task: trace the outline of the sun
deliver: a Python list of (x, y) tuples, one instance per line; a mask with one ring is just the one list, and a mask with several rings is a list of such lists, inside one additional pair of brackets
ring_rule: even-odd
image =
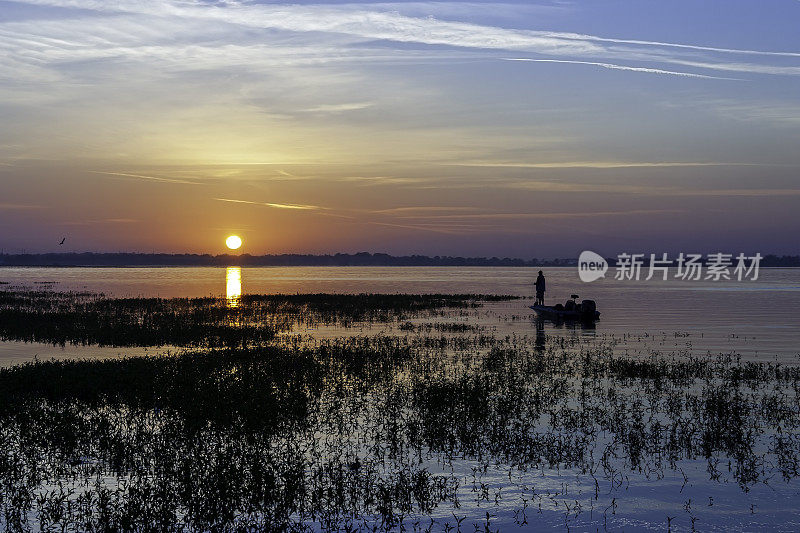
[(242, 239), (238, 236), (234, 235), (228, 236), (225, 242), (227, 247), (232, 250), (235, 250), (241, 247), (242, 243)]

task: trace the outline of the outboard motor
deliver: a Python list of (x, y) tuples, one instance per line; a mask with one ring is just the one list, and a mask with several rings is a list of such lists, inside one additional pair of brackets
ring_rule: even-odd
[(590, 300), (584, 299), (581, 304), (581, 311), (583, 316), (589, 318), (594, 318), (596, 311), (596, 304), (594, 300)]
[(567, 311), (575, 311), (576, 309), (576, 304), (574, 300), (567, 300), (564, 306), (564, 310)]

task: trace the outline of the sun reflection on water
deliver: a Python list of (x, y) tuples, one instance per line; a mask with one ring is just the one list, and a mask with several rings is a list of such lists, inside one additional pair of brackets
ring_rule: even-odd
[(240, 303), (242, 291), (241, 282), (241, 267), (236, 266), (227, 267), (226, 274), (226, 294), (228, 307), (233, 308), (238, 307)]

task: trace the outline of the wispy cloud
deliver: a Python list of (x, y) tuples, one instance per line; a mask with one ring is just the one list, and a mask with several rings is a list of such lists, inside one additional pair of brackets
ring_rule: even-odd
[(800, 189), (776, 188), (729, 188), (699, 189), (692, 187), (675, 187), (646, 184), (637, 185), (606, 183), (581, 183), (562, 181), (517, 180), (495, 183), (495, 187), (527, 190), (541, 192), (585, 193), (627, 194), (645, 197), (651, 196), (676, 197), (775, 197), (796, 196), (800, 195)]
[(202, 184), (200, 182), (181, 179), (159, 177), (146, 175), (104, 171), (90, 171), (90, 173), (103, 175), (123, 177), (165, 183), (185, 184), (196, 185)]
[(774, 75), (784, 75), (795, 76), (800, 75), (800, 66), (792, 66), (770, 65), (737, 62), (701, 61), (674, 58), (669, 61), (674, 64), (706, 69), (733, 72)]
[(401, 214), (405, 215), (412, 214), (423, 214), (442, 212), (467, 212), (484, 211), (486, 208), (482, 208), (467, 206), (407, 206), (405, 207), (398, 207), (386, 209), (375, 210), (371, 212), (378, 214), (395, 215)]
[(736, 197), (775, 197), (800, 196), (800, 189), (769, 189), (765, 188), (743, 189), (712, 189), (706, 190), (686, 189), (680, 190), (674, 189), (663, 189), (655, 192), (656, 194), (678, 196), (717, 196), (721, 197), (725, 196)]
[(423, 217), (408, 217), (411, 218), (421, 218), (425, 220), (455, 220), (476, 219), (489, 220), (493, 219), (500, 220), (532, 220), (539, 219), (543, 220), (571, 218), (625, 217), (624, 216), (645, 215), (672, 214), (682, 212), (681, 210), (669, 209), (642, 209), (640, 210), (606, 211), (586, 212), (565, 212), (551, 213), (545, 212), (529, 213), (471, 213), (465, 214), (431, 215)]
[(437, 224), (415, 223), (403, 223), (391, 222), (369, 221), (368, 224), (401, 229), (408, 229), (418, 231), (452, 235), (470, 234), (477, 233), (484, 233), (498, 230), (497, 226), (458, 224), (435, 223)]
[(130, 224), (139, 222), (139, 219), (127, 218), (105, 218), (103, 219), (96, 219), (77, 221), (68, 221), (61, 224), (69, 226), (87, 226), (107, 224)]
[(318, 206), (299, 204), (274, 203), (266, 202), (259, 202), (243, 200), (222, 198), (212, 198), (217, 201), (245, 204), (268, 207), (280, 209), (305, 210), (315, 210), (324, 209)]
[(339, 181), (355, 183), (361, 185), (371, 186), (390, 185), (409, 185), (421, 183), (429, 180), (429, 178), (417, 177), (378, 176), (345, 176), (337, 178)]
[(325, 113), (336, 114), (365, 109), (374, 106), (374, 102), (355, 102), (353, 103), (329, 104), (324, 104), (305, 109), (304, 111), (310, 113)]
[(32, 210), (43, 209), (45, 206), (29, 204), (5, 203), (0, 203), (0, 210)]
[[(87, 10), (109, 14), (151, 17), (151, 25), (138, 20), (139, 31), (146, 34), (147, 43), (137, 42), (134, 27), (122, 34), (93, 37), (95, 32), (85, 32), (86, 24), (80, 20), (62, 21), (9, 22), (0, 25), (1, 47), (14, 51), (13, 60), (40, 66), (42, 62), (73, 59), (101, 53), (108, 57), (123, 55), (134, 57), (160, 56), (166, 58), (170, 51), (204, 58), (202, 68), (212, 62), (237, 61), (256, 49), (256, 43), (218, 43), (205, 47), (200, 31), (208, 31), (224, 39), (226, 27), (240, 27), (315, 35), (315, 49), (322, 43), (330, 49), (316, 59), (323, 62), (334, 61), (360, 49), (350, 44), (362, 44), (366, 41), (387, 41), (444, 46), (469, 50), (498, 50), (534, 53), (563, 59), (576, 64), (610, 69), (698, 78), (713, 77), (697, 73), (680, 72), (647, 65), (630, 66), (597, 60), (597, 58), (635, 60), (733, 72), (781, 75), (800, 75), (800, 67), (773, 64), (731, 62), (726, 57), (737, 54), (767, 60), (782, 60), (800, 57), (800, 52), (739, 49), (692, 44), (610, 37), (564, 32), (518, 29), (427, 17), (404, 15), (389, 6), (357, 4), (328, 4), (306, 5), (257, 4), (234, 2), (208, 4), (189, 2), (144, 0), (138, 1), (103, 2), (95, 0), (24, 0), (31, 4)], [(159, 33), (159, 26), (178, 18), (189, 33), (181, 36), (189, 42), (174, 42), (175, 31)], [(257, 51), (264, 57), (280, 54), (286, 43), (268, 50), (262, 47)], [(203, 53), (193, 54), (191, 47), (200, 47)], [(393, 53), (411, 57), (411, 51)], [(90, 23), (100, 31), (107, 18), (99, 25)], [(322, 40), (319, 35), (341, 36)], [(256, 62), (257, 54), (245, 60)]]
[(719, 115), (736, 120), (751, 122), (762, 122), (774, 125), (794, 127), (800, 125), (800, 104), (788, 102), (752, 102), (748, 103), (732, 101), (713, 101), (707, 103), (706, 109), (715, 110)]
[[(385, 220), (367, 220), (367, 224), (418, 231), (456, 235), (485, 234), (501, 233), (506, 234), (533, 234), (542, 232), (548, 222), (557, 221), (561, 224), (566, 220), (593, 218), (620, 218), (647, 215), (670, 215), (683, 212), (675, 209), (641, 209), (639, 210), (605, 211), (574, 213), (570, 212), (558, 213), (482, 213), (469, 212), (450, 214), (407, 214), (391, 213), (399, 215)], [(475, 210), (465, 206), (464, 210)], [(532, 224), (523, 224), (528, 221)]]
[(466, 161), (458, 162), (439, 163), (446, 166), (513, 168), (551, 168), (555, 169), (562, 168), (595, 168), (600, 169), (650, 167), (650, 168), (689, 167), (746, 166), (763, 166), (763, 164), (757, 163), (723, 162), (672, 162), (668, 161), (658, 162), (614, 161), (576, 161), (554, 162), (494, 161)]
[(741, 49), (717, 47), (689, 44), (674, 43), (670, 42), (614, 38), (607, 38), (584, 34), (577, 34), (558, 32), (543, 32), (560, 38), (622, 44), (626, 44), (641, 45), (649, 47), (661, 47), (691, 50), (716, 52), (730, 54), (737, 54), (767, 56), (780, 57), (800, 57), (800, 52), (767, 51), (759, 50)]
[(628, 66), (609, 63), (573, 60), (540, 59), (524, 58), (500, 58), (505, 61), (540, 63), (572, 64), (579, 65), (586, 65), (599, 67), (612, 70), (619, 70), (635, 72), (677, 76), (682, 77), (723, 80), (736, 81), (743, 81), (737, 78), (720, 77), (677, 71), (673, 71), (654, 68)]

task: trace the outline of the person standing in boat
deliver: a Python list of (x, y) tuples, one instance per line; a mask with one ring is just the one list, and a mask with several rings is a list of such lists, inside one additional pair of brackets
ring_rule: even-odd
[(545, 278), (541, 269), (538, 273), (538, 276), (535, 282), (536, 294), (536, 301), (535, 305), (544, 305), (544, 295), (546, 288), (546, 283)]

